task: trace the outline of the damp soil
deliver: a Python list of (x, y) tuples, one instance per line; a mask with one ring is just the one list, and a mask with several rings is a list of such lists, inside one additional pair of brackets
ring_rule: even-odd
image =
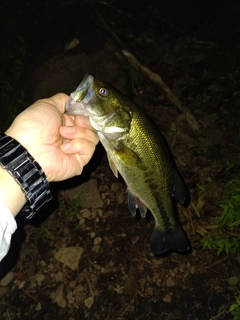
[[(151, 3), (145, 13), (142, 6), (135, 18), (145, 22), (148, 18), (149, 24), (143, 32), (133, 22), (113, 32), (121, 36), (125, 45), (124, 49), (109, 30), (96, 28), (77, 35), (81, 42), (70, 50), (64, 50), (63, 44), (50, 41), (43, 58), (41, 52), (35, 53), (30, 74), (33, 100), (63, 91), (69, 93), (75, 89), (87, 71), (99, 78), (103, 78), (130, 96), (148, 113), (164, 136), (178, 168), (188, 188), (190, 199), (188, 207), (178, 206), (178, 217), (191, 243), (191, 252), (184, 254), (172, 252), (158, 258), (150, 252), (150, 239), (155, 219), (149, 214), (147, 219), (133, 216), (128, 212), (126, 186), (122, 179), (116, 179), (109, 166), (105, 152), (100, 144), (81, 176), (62, 183), (52, 185), (54, 200), (31, 222), (18, 217), (18, 231), (14, 235), (11, 250), (1, 265), (1, 274), (8, 277), (0, 288), (0, 319), (52, 319), (137, 320), (182, 319), (187, 320), (234, 319), (228, 308), (234, 303), (240, 277), (239, 251), (227, 254), (223, 251), (219, 256), (214, 249), (203, 249), (203, 237), (216, 227), (211, 219), (221, 214), (219, 204), (225, 196), (225, 187), (230, 179), (238, 176), (238, 168), (229, 164), (239, 164), (240, 77), (239, 34), (239, 20), (234, 6), (204, 7), (189, 6), (180, 8), (175, 4), (161, 6)], [(148, 68), (161, 76), (172, 91), (192, 113), (200, 124), (198, 133), (192, 129), (181, 112), (168, 100), (161, 87), (157, 87), (130, 64), (120, 51), (127, 48)], [(95, 205), (95, 197), (83, 206), (83, 199), (75, 197), (78, 187), (94, 179), (102, 203)], [(233, 233), (240, 233), (237, 226)]]

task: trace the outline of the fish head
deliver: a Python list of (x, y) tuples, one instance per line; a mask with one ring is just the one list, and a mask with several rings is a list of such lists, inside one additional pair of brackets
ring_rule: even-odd
[(95, 79), (92, 75), (86, 74), (83, 80), (77, 88), (75, 92), (71, 93), (66, 106), (67, 113), (74, 115), (79, 115), (88, 116), (93, 127), (104, 136), (107, 140), (112, 141), (125, 138), (130, 129), (132, 117), (132, 113), (125, 102), (126, 97), (116, 89), (112, 87), (104, 81)]

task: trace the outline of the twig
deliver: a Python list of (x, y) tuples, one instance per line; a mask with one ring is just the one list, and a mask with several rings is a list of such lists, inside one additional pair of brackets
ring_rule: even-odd
[(88, 284), (91, 297), (94, 297), (93, 291), (91, 285), (91, 284), (86, 274), (85, 279), (87, 280)]
[(122, 317), (124, 314), (129, 308), (134, 301), (138, 293), (138, 291), (137, 291), (134, 296), (130, 301), (126, 308), (124, 310), (121, 314)]
[(226, 313), (226, 310), (224, 310), (218, 314), (217, 315), (210, 318), (209, 320), (214, 320), (218, 318), (222, 315)]
[(200, 126), (197, 120), (187, 107), (183, 106), (180, 100), (175, 96), (171, 90), (165, 83), (159, 75), (159, 74), (153, 72), (145, 66), (141, 64), (135, 56), (129, 52), (125, 50), (122, 50), (122, 53), (128, 60), (133, 66), (134, 68), (139, 70), (151, 81), (160, 87), (165, 93), (171, 102), (184, 114), (185, 114), (185, 118), (188, 123), (193, 130), (197, 132), (199, 132), (200, 128)]

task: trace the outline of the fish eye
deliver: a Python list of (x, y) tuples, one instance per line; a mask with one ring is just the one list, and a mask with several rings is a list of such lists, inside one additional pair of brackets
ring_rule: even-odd
[(107, 97), (109, 94), (109, 90), (107, 88), (103, 87), (102, 86), (99, 90), (99, 94), (104, 97)]

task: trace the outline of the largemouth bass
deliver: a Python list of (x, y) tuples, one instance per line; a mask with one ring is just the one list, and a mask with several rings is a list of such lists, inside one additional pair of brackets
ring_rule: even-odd
[(155, 226), (151, 238), (151, 251), (155, 254), (162, 254), (169, 250), (174, 250), (180, 252), (189, 251), (189, 242), (184, 232), (177, 219), (173, 201), (173, 197), (183, 205), (186, 197), (184, 184), (171, 161), (167, 150), (160, 133), (148, 116), (141, 108), (116, 89), (112, 87), (104, 81), (98, 80), (89, 74), (87, 74), (76, 90), (71, 94), (66, 106), (66, 111), (73, 115), (81, 115), (88, 116), (93, 127), (97, 130), (99, 138), (107, 153), (110, 166), (116, 178), (119, 172), (127, 185), (128, 191), (128, 206), (131, 213), (135, 216), (138, 208), (142, 217), (146, 217), (147, 207), (151, 212), (155, 219)]

